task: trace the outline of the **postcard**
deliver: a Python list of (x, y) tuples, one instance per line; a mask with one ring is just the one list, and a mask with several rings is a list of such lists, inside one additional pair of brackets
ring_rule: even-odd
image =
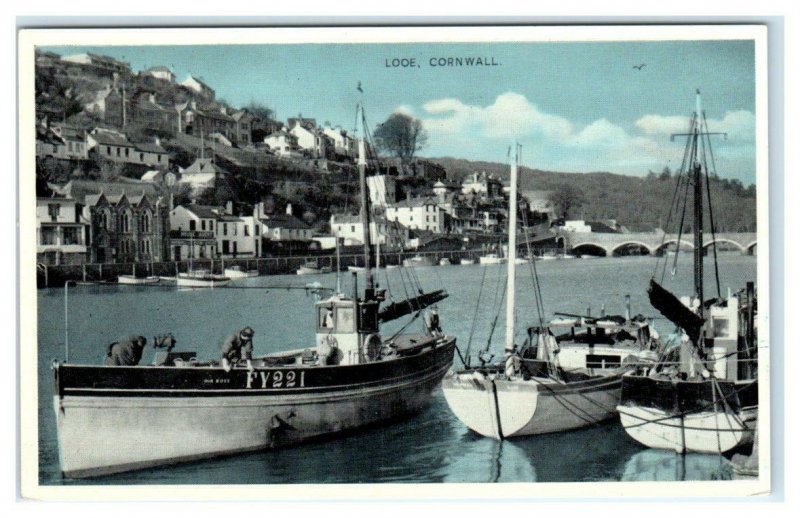
[(749, 496), (770, 492), (770, 378), (766, 27), (754, 25), (639, 26), (372, 27), (22, 30), (19, 34), (19, 116), (21, 477), (23, 497), (50, 500), (219, 500), (219, 485), (230, 499), (422, 499), (647, 496)]

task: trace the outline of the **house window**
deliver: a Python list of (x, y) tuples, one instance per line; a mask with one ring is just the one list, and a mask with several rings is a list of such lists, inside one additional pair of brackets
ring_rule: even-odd
[(244, 225), (244, 236), (248, 236), (250, 235), (249, 231), (249, 227), (248, 225)]
[(214, 225), (213, 221), (209, 221), (209, 230), (213, 232), (214, 229)]
[(121, 156), (121, 150), (118, 146), (116, 149), (116, 156), (119, 157)]
[(206, 220), (201, 220), (201, 230), (205, 231), (206, 229)]
[(189, 230), (191, 231), (195, 231), (196, 229), (196, 221), (194, 220), (190, 220), (189, 223)]
[(259, 225), (255, 224), (257, 225), (254, 225), (254, 235), (258, 236), (259, 234)]
[(129, 224), (130, 226), (129, 216), (127, 212), (123, 212), (123, 213), (119, 215), (119, 231), (125, 233), (129, 232)]
[(41, 245), (55, 245), (57, 240), (57, 236), (56, 229), (52, 227), (42, 227), (40, 235)]
[(139, 159), (140, 161), (144, 161), (144, 154), (142, 153), (139, 154)]
[(227, 223), (223, 223), (223, 235), (227, 236)]
[(53, 222), (57, 221), (58, 217), (60, 213), (60, 204), (48, 204), (48, 213), (50, 217)]
[(353, 225), (351, 225), (351, 233), (355, 233), (355, 226)]
[(129, 157), (129, 152), (130, 152), (129, 148), (126, 148), (125, 151), (125, 156), (128, 157)]
[(157, 155), (157, 162), (159, 162), (160, 164), (162, 157), (162, 155)]
[(111, 150), (110, 146), (107, 146), (106, 149), (106, 153), (107, 155), (111, 155)]
[(236, 236), (237, 234), (238, 225), (234, 224), (233, 227), (233, 235)]

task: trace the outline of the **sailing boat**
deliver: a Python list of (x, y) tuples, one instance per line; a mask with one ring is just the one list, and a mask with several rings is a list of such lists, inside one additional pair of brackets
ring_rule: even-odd
[[(314, 304), (315, 344), (253, 358), (248, 365), (238, 364), (226, 370), (216, 361), (199, 361), (194, 352), (170, 352), (159, 366), (109, 367), (58, 362), (53, 365), (56, 391), (53, 401), (57, 426), (60, 467), (65, 477), (88, 477), (229, 454), (283, 446), (405, 416), (424, 408), (453, 362), (456, 338), (437, 333), (380, 335), (380, 323), (416, 313), (448, 296), (442, 290), (424, 294), (380, 308), (384, 293), (376, 289), (370, 264), (372, 248), (370, 238), (364, 136), (359, 139), (359, 173), (361, 216), (363, 221), (366, 286), (360, 297), (355, 276), (351, 296), (338, 292)], [(359, 106), (362, 129), (364, 125), (363, 107)], [(295, 340), (287, 336), (287, 346)]]
[(714, 230), (705, 148), (710, 149), (710, 136), (720, 134), (709, 132), (698, 89), (689, 133), (680, 135), (688, 137), (684, 156), (689, 158), (685, 175), (680, 171), (678, 177), (678, 189), (685, 182), (687, 198), (689, 186), (693, 186), (694, 274), (694, 293), (692, 297), (677, 298), (653, 278), (648, 291), (651, 304), (679, 328), (679, 343), (667, 349), (654, 367), (640, 369), (623, 377), (621, 402), (618, 408), (622, 425), (631, 437), (648, 447), (674, 450), (680, 452), (723, 453), (753, 442), (758, 413), (757, 344), (756, 312), (757, 308), (755, 285), (749, 281), (743, 290), (723, 298), (719, 289), (719, 277), (717, 272), (717, 297), (710, 299), (704, 297), (703, 259), (704, 193), (707, 197), (712, 234)]
[(190, 239), (189, 271), (185, 273), (178, 273), (176, 281), (178, 288), (210, 288), (223, 287), (229, 284), (231, 279), (223, 275), (215, 274), (209, 270), (203, 269), (197, 269), (193, 268), (192, 259), (194, 254), (193, 239), (191, 236)]
[[(499, 364), (469, 367), (450, 373), (441, 383), (449, 408), (470, 429), (482, 435), (500, 440), (505, 438), (564, 431), (588, 426), (613, 417), (616, 413), (622, 374), (630, 368), (629, 364), (637, 362), (639, 353), (648, 350), (652, 342), (649, 325), (644, 319), (631, 319), (629, 310), (625, 318), (569, 315), (545, 326), (540, 312), (540, 326), (528, 328), (528, 342), (519, 352), (514, 340), (517, 210), (517, 178), (519, 145), (511, 165), (508, 256), (507, 265), (505, 361)], [(556, 337), (559, 328), (568, 331)]]

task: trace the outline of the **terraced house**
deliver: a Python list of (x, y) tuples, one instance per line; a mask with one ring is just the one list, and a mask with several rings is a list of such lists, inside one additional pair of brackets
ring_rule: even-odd
[(99, 157), (116, 162), (147, 165), (156, 168), (169, 168), (169, 154), (160, 144), (157, 138), (153, 143), (135, 143), (128, 140), (127, 136), (123, 133), (107, 129), (95, 128), (87, 137), (88, 148), (95, 151)]

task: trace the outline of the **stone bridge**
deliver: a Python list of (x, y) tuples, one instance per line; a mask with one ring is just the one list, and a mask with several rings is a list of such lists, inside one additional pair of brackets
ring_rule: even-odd
[[(559, 245), (574, 253), (579, 253), (591, 255), (604, 255), (608, 256), (621, 255), (632, 252), (643, 255), (661, 255), (668, 250), (674, 250), (678, 245), (678, 234), (666, 234), (658, 231), (647, 233), (592, 233), (562, 232), (556, 238)], [(716, 242), (718, 249), (722, 247), (735, 249), (746, 255), (752, 255), (756, 253), (757, 239), (757, 233), (717, 233), (713, 238), (710, 232), (704, 234), (703, 248), (706, 249)], [(680, 236), (680, 246), (682, 250), (694, 250), (693, 233), (686, 233)]]

